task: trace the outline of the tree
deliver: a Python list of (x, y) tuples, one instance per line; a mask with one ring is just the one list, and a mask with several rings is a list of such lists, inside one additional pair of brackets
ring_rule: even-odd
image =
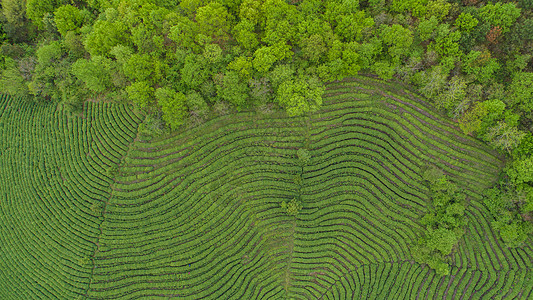
[[(32, 38), (31, 36), (31, 32), (33, 28), (32, 24), (29, 21), (26, 16), (26, 0), (1, 0), (1, 10), (2, 14), (5, 18), (6, 23), (0, 23), (0, 44), (5, 37), (9, 37), (10, 40), (16, 42), (25, 42)], [(5, 31), (5, 36), (3, 39), (4, 33)]]
[(488, 23), (494, 27), (499, 25), (502, 29), (502, 33), (506, 33), (520, 15), (521, 9), (516, 7), (516, 3), (506, 3), (496, 2), (495, 4), (489, 3), (484, 6), (480, 8), (479, 13), (480, 18)]
[(63, 1), (53, 0), (26, 0), (26, 13), (29, 19), (31, 19), (34, 23), (40, 27), (42, 27), (43, 23), (42, 21), (44, 16), (48, 13), (52, 13)]
[(162, 117), (166, 124), (173, 129), (177, 129), (183, 124), (185, 119), (187, 115), (186, 96), (167, 87), (158, 88), (155, 92), (155, 96), (158, 105), (163, 113)]
[(436, 17), (439, 21), (439, 22), (443, 20), (448, 14), (452, 6), (452, 5), (445, 0), (436, 0), (434, 1), (429, 1), (426, 8), (426, 12), (425, 16), (428, 18), (432, 17)]
[(196, 15), (196, 20), (199, 26), (199, 31), (206, 35), (214, 37), (216, 39), (220, 39), (224, 40), (228, 38), (229, 29), (231, 28), (231, 16), (223, 5), (217, 2), (211, 2), (206, 5), (198, 8)]
[(365, 12), (363, 11), (356, 11), (356, 12), (341, 16), (335, 29), (335, 33), (339, 35), (345, 42), (350, 42), (357, 41), (361, 40), (363, 31), (370, 28), (374, 25), (374, 21), (372, 17), (366, 17)]
[(243, 19), (233, 28), (233, 36), (237, 41), (243, 48), (248, 50), (252, 50), (256, 49), (259, 44), (259, 41), (257, 35), (254, 31), (255, 26), (253, 22), (247, 19)]
[(302, 208), (303, 207), (300, 201), (295, 198), (293, 198), (290, 202), (286, 203), (285, 201), (282, 201), (281, 206), (282, 209), (286, 210), (286, 213), (291, 216), (296, 216)]
[(135, 82), (126, 88), (127, 93), (129, 98), (136, 105), (141, 109), (149, 107), (153, 103), (154, 95), (154, 89), (149, 83), (144, 81)]
[(392, 0), (391, 6), (391, 10), (396, 12), (400, 12), (411, 11), (412, 15), (416, 17), (421, 17), (425, 15), (427, 10), (427, 8), (428, 0)]
[(525, 112), (529, 112), (533, 111), (533, 73), (529, 72), (518, 72), (513, 78), (513, 80), (508, 90), (510, 103), (511, 105), (518, 106), (521, 110)]
[(459, 15), (455, 21), (455, 25), (462, 31), (466, 32), (470, 32), (473, 28), (477, 26), (478, 22), (478, 20), (473, 16), (469, 13), (464, 13), (464, 12)]
[(149, 54), (139, 54), (135, 53), (130, 56), (123, 66), (124, 74), (132, 80), (152, 82), (158, 82), (161, 78), (159, 62), (155, 59)]
[(73, 31), (79, 29), (83, 24), (83, 16), (78, 8), (71, 5), (65, 5), (56, 9), (54, 15), (54, 19), (57, 29), (62, 36), (65, 36), (68, 31)]
[(431, 38), (432, 38), (434, 32), (438, 26), (438, 19), (434, 16), (433, 16), (428, 19), (425, 19), (421, 20), (417, 27), (417, 31), (416, 32), (418, 36), (421, 41), (425, 41)]
[(458, 57), (460, 53), (458, 41), (461, 39), (461, 31), (451, 31), (448, 24), (442, 24), (437, 27), (435, 41), (428, 46), (428, 50), (434, 51), (442, 56)]
[(190, 114), (198, 120), (202, 120), (206, 118), (209, 112), (209, 107), (202, 96), (198, 93), (194, 91), (193, 91), (186, 95), (186, 105), (191, 109)]
[(308, 112), (316, 111), (322, 105), (322, 96), (325, 91), (325, 87), (317, 78), (300, 76), (300, 77), (281, 83), (276, 94), (277, 95), (276, 99), (279, 104), (286, 109), (289, 116), (300, 116)]
[(101, 56), (94, 56), (91, 60), (81, 59), (77, 60), (72, 66), (72, 72), (76, 77), (84, 82), (88, 89), (94, 92), (99, 93), (105, 91), (110, 85), (110, 76), (109, 67), (111, 63), (111, 60)]
[(413, 33), (408, 29), (398, 24), (394, 24), (391, 26), (382, 26), (380, 30), (380, 35), (383, 41), (388, 47), (388, 51), (391, 56), (398, 59), (409, 55), (409, 49), (413, 41)]
[(209, 77), (209, 73), (206, 65), (204, 61), (193, 54), (191, 54), (186, 56), (185, 60), (185, 64), (181, 70), (181, 78), (184, 83), (188, 87), (192, 89), (196, 89), (200, 87)]
[(516, 127), (510, 126), (504, 121), (499, 121), (496, 125), (490, 128), (485, 135), (484, 138), (489, 141), (492, 145), (498, 149), (506, 151), (510, 153), (514, 148), (520, 144), (521, 140), (525, 137), (525, 133)]
[(24, 97), (28, 95), (29, 91), (25, 81), (17, 65), (16, 61), (8, 57), (9, 58), (4, 58), (4, 62), (2, 68), (0, 68), (0, 85), (2, 88), (2, 92), (15, 97)]
[(252, 74), (252, 61), (250, 57), (246, 57), (241, 56), (237, 57), (233, 60), (233, 61), (228, 64), (227, 68), (230, 70), (236, 71), (241, 77), (242, 78), (249, 79)]
[(482, 127), (483, 118), (488, 114), (487, 110), (484, 105), (478, 102), (459, 119), (459, 126), (465, 134), (470, 134), (474, 132), (478, 132)]
[(523, 183), (529, 183), (533, 182), (533, 156), (523, 158), (514, 160), (507, 171), (509, 177), (515, 185), (519, 185)]
[(440, 93), (438, 95), (436, 99), (436, 106), (445, 110), (449, 111), (451, 116), (456, 119), (464, 113), (469, 107), (470, 99), (466, 99), (466, 91), (467, 83), (463, 79), (458, 76), (454, 76), (445, 86), (444, 90)]
[(246, 105), (247, 97), (248, 87), (246, 83), (242, 81), (237, 73), (233, 71), (228, 71), (224, 76), (223, 80), (223, 84), (217, 86), (218, 95), (223, 99), (235, 105), (237, 107), (238, 111)]
[(315, 34), (301, 40), (302, 50), (303, 55), (311, 61), (317, 64), (323, 54), (327, 52), (327, 48), (324, 41), (322, 35)]
[(112, 22), (104, 20), (97, 20), (93, 26), (92, 31), (87, 36), (84, 42), (87, 51), (93, 56), (101, 55), (108, 56), (111, 49), (118, 45), (128, 45), (129, 41), (129, 34), (127, 34), (127, 27), (122, 23), (118, 21), (116, 22)]
[(277, 60), (277, 58), (272, 47), (263, 46), (255, 51), (254, 56), (254, 58), (252, 62), (253, 66), (258, 72), (262, 73), (266, 73)]

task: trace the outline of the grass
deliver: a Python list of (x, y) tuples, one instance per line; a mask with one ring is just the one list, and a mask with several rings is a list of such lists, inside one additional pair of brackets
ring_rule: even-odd
[[(481, 192), (494, 182), (503, 163), (502, 158), (480, 142), (461, 133), (451, 122), (437, 114), (408, 92), (365, 76), (328, 85), (324, 107), (318, 112), (302, 118), (289, 118), (277, 113), (267, 116), (244, 112), (211, 120), (200, 126), (167, 137), (149, 140), (138, 138), (137, 129), (143, 120), (127, 105), (87, 103), (83, 117), (71, 117), (56, 107), (3, 97), (0, 101), (1, 148), (0, 223), (0, 299), (40, 299), (45, 298), (80, 299), (167, 299), (171, 297), (190, 299), (384, 299), (481, 298), (485, 297), (526, 299), (532, 297), (531, 260), (533, 252), (530, 247), (510, 249), (504, 247), (490, 228), (488, 210), (482, 205)], [(429, 164), (437, 165), (454, 181), (466, 189), (469, 202), (467, 232), (449, 259), (452, 269), (451, 276), (437, 277), (433, 271), (412, 261), (408, 247), (417, 238), (422, 228), (419, 222), (428, 204), (427, 190), (420, 177), (420, 169)], [(290, 216), (280, 207), (283, 201), (290, 202), (295, 197), (304, 206), (296, 216)], [(301, 147), (308, 150), (311, 159), (304, 167), (296, 154)]]

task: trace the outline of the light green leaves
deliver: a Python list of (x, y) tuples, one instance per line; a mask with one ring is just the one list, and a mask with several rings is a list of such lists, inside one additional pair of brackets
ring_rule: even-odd
[(308, 112), (316, 111), (322, 105), (322, 96), (325, 90), (324, 86), (317, 78), (309, 77), (300, 77), (284, 82), (278, 88), (276, 101), (285, 108), (289, 116), (301, 116)]

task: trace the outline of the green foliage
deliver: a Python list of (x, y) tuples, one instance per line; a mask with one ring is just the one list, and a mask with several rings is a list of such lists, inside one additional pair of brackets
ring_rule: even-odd
[(374, 26), (374, 22), (373, 18), (366, 16), (365, 11), (357, 11), (351, 14), (345, 15), (341, 15), (337, 25), (335, 28), (335, 32), (340, 36), (343, 41), (348, 42), (359, 41), (361, 40), (363, 31), (370, 29)]
[(519, 72), (513, 77), (513, 81), (509, 87), (509, 92), (510, 96), (509, 99), (510, 104), (518, 106), (521, 110), (525, 112), (529, 112), (533, 111), (533, 73), (529, 72)]
[(134, 104), (140, 108), (147, 108), (153, 102), (154, 96), (154, 89), (148, 82), (144, 81), (138, 81), (140, 82), (135, 82), (126, 88), (127, 93), (129, 98)]
[(517, 127), (511, 126), (505, 121), (499, 121), (497, 124), (489, 128), (484, 136), (485, 141), (486, 140), (496, 148), (502, 150), (506, 151), (509, 153), (516, 147), (520, 144), (521, 140), (525, 137), (525, 132), (521, 131)]
[(434, 51), (442, 56), (456, 57), (460, 55), (459, 45), (458, 42), (461, 38), (461, 31), (451, 31), (448, 24), (442, 24), (437, 27), (436, 32), (435, 41), (428, 46), (428, 50)]
[(416, 17), (421, 17), (425, 15), (427, 10), (427, 5), (429, 1), (427, 0), (393, 0), (391, 4), (391, 10), (395, 11), (396, 12), (402, 12), (409, 11)]
[(83, 24), (83, 16), (78, 8), (71, 5), (65, 5), (56, 9), (54, 15), (55, 15), (54, 19), (57, 29), (62, 36), (65, 36), (68, 31), (74, 31), (80, 28)]
[(388, 47), (388, 53), (394, 58), (398, 59), (402, 57), (407, 56), (411, 45), (413, 41), (413, 33), (409, 29), (402, 26), (398, 24), (394, 24), (391, 26), (385, 26), (381, 27), (380, 34), (383, 41)]
[(217, 2), (211, 2), (206, 5), (198, 8), (195, 18), (198, 24), (200, 31), (204, 34), (208, 36), (213, 36), (214, 38), (227, 39), (228, 37), (229, 30), (231, 27), (231, 16), (223, 5)]
[(243, 19), (233, 28), (234, 36), (241, 47), (248, 50), (257, 49), (259, 42), (257, 35), (254, 31), (255, 25), (253, 22), (247, 19)]
[(507, 170), (507, 174), (513, 183), (518, 186), (524, 183), (533, 183), (533, 156), (530, 156), (513, 161)]
[(91, 60), (81, 59), (77, 60), (72, 66), (72, 73), (79, 79), (84, 82), (88, 89), (94, 92), (99, 93), (103, 92), (110, 87), (110, 70), (111, 60), (107, 58), (100, 56), (94, 56)]
[(186, 96), (167, 87), (157, 88), (154, 95), (157, 101), (158, 106), (160, 107), (163, 114), (162, 117), (166, 124), (173, 129), (179, 128), (184, 122), (187, 116)]
[[(494, 218), (493, 227), (498, 230), (501, 238), (507, 247), (513, 248), (522, 246), (525, 242), (533, 233), (533, 225), (522, 217), (531, 211), (531, 205), (533, 198), (532, 188), (528, 185), (522, 190), (516, 190), (515, 187), (507, 187), (499, 186), (485, 191), (484, 196), (484, 202)], [(513, 176), (518, 175), (517, 171), (512, 171), (508, 170), (508, 175)], [(525, 181), (515, 182), (518, 184)], [(513, 180), (518, 177), (512, 177)], [(519, 161), (518, 165), (522, 164)]]
[(136, 53), (131, 55), (123, 65), (124, 74), (129, 78), (134, 81), (139, 81), (156, 82), (160, 80), (161, 76), (158, 69), (159, 69), (158, 63), (148, 54), (138, 54)]
[(425, 41), (430, 39), (437, 28), (439, 22), (437, 18), (433, 16), (428, 19), (425, 19), (421, 20), (417, 27), (417, 31), (416, 32), (418, 36), (421, 41)]
[(464, 233), (464, 226), (466, 225), (465, 212), (465, 195), (454, 183), (450, 182), (442, 170), (433, 166), (426, 167), (422, 174), (422, 179), (426, 181), (431, 192), (432, 202), (432, 206), (428, 213), (422, 218), (421, 223), (426, 226), (426, 230), (416, 244), (411, 246), (411, 253), (416, 262), (428, 264), (429, 267), (435, 270), (438, 275), (443, 276), (449, 274), (449, 267), (444, 261), (444, 257), (451, 254), (453, 248)]
[(301, 116), (308, 112), (316, 111), (322, 105), (322, 96), (325, 90), (324, 86), (317, 78), (309, 77), (298, 77), (281, 83), (276, 94), (276, 99), (279, 104), (286, 109), (289, 116)]
[(26, 97), (29, 93), (28, 88), (25, 81), (16, 64), (12, 59), (6, 59), (5, 63), (4, 68), (0, 70), (0, 84), (3, 88), (3, 92), (14, 97)]
[(112, 48), (118, 45), (128, 45), (128, 35), (126, 31), (127, 29), (125, 25), (119, 21), (114, 22), (103, 20), (97, 20), (93, 26), (92, 31), (87, 36), (84, 42), (84, 44), (88, 52), (93, 56), (102, 55), (107, 57)]
[(440, 21), (442, 21), (448, 14), (452, 6), (453, 5), (449, 3), (445, 0), (435, 0), (433, 1), (429, 1), (426, 8), (426, 16), (427, 18), (434, 17)]
[(224, 75), (223, 81), (221, 85), (217, 85), (217, 90), (218, 96), (232, 104), (236, 106), (238, 110), (242, 109), (246, 105), (248, 94), (247, 95), (248, 88), (247, 84), (243, 81), (241, 79), (237, 73), (232, 71), (230, 71)]
[(209, 75), (207, 67), (204, 61), (195, 55), (190, 54), (185, 59), (185, 63), (181, 71), (181, 78), (185, 85), (192, 89), (197, 89), (207, 80)]
[(494, 4), (490, 3), (480, 8), (479, 14), (481, 19), (487, 22), (492, 26), (498, 26), (502, 28), (502, 33), (508, 32), (512, 25), (520, 15), (521, 9), (516, 7), (516, 3), (505, 3), (497, 2)]
[(52, 0), (26, 0), (26, 13), (29, 19), (31, 19), (34, 23), (40, 27), (44, 26), (42, 22), (43, 18), (47, 13), (51, 13), (59, 6), (62, 1)]
[(300, 201), (295, 198), (292, 199), (292, 200), (288, 202), (282, 201), (281, 206), (282, 209), (287, 211), (285, 212), (290, 216), (296, 216), (302, 208), (303, 207)]
[(473, 16), (469, 13), (462, 13), (456, 18), (455, 22), (455, 26), (456, 26), (462, 31), (466, 32), (470, 32), (473, 28), (477, 26), (478, 22), (478, 20)]

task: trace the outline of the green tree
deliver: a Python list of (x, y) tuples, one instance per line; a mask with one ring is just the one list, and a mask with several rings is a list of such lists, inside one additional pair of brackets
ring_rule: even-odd
[(291, 216), (296, 216), (302, 208), (303, 207), (300, 201), (295, 198), (294, 198), (289, 202), (282, 201), (281, 206), (282, 209), (286, 210), (286, 213)]
[(181, 76), (182, 80), (186, 86), (192, 89), (197, 89), (208, 79), (209, 75), (209, 71), (205, 63), (202, 59), (197, 57), (196, 55), (191, 54), (186, 56), (184, 65), (181, 71)]
[(52, 13), (56, 8), (64, 2), (59, 0), (26, 0), (26, 13), (29, 19), (31, 19), (34, 23), (40, 27), (42, 27), (43, 23), (42, 21), (44, 16), (48, 13)]
[(160, 63), (149, 54), (139, 54), (135, 53), (130, 56), (123, 66), (124, 74), (132, 80), (152, 82), (158, 82), (161, 78), (160, 67)]
[(24, 78), (21, 73), (19, 69), (16, 61), (11, 58), (5, 58), (0, 56), (0, 60), (5, 60), (1, 66), (0, 71), (0, 85), (2, 88), (2, 92), (15, 97), (24, 97), (30, 94)]
[(173, 129), (177, 129), (183, 124), (188, 112), (186, 104), (186, 97), (184, 94), (175, 91), (170, 88), (164, 87), (158, 88), (155, 92), (155, 96), (158, 105), (163, 113), (162, 117), (166, 124)]
[(460, 30), (465, 32), (469, 32), (475, 27), (478, 25), (478, 21), (472, 14), (463, 12), (456, 18), (455, 22), (455, 26), (457, 26)]
[(434, 51), (442, 56), (457, 57), (460, 55), (459, 44), (458, 42), (461, 38), (461, 31), (451, 31), (448, 24), (442, 24), (437, 27), (436, 32), (435, 41), (428, 46), (428, 50)]
[(361, 40), (363, 31), (372, 28), (374, 25), (374, 21), (372, 17), (367, 17), (364, 11), (358, 11), (345, 15), (341, 15), (337, 25), (335, 28), (335, 33), (339, 35), (343, 41), (348, 42), (359, 41)]
[(55, 15), (54, 19), (57, 29), (62, 36), (65, 36), (68, 31), (74, 31), (80, 28), (83, 24), (83, 20), (84, 20), (83, 16), (78, 8), (71, 5), (65, 5), (56, 9), (54, 15)]
[(417, 32), (418, 37), (421, 41), (425, 41), (430, 39), (438, 26), (439, 22), (437, 18), (433, 16), (428, 19), (421, 20), (417, 27), (417, 29), (416, 34)]
[(122, 22), (112, 22), (104, 20), (97, 20), (93, 26), (92, 31), (87, 36), (84, 42), (86, 49), (91, 55), (95, 56), (99, 55), (108, 56), (111, 49), (118, 45), (128, 45), (129, 41), (129, 36), (127, 33), (127, 28)]
[(507, 171), (509, 177), (515, 185), (519, 185), (523, 183), (529, 183), (533, 182), (533, 156), (529, 156), (531, 157), (527, 157), (515, 160), (512, 162)]
[(488, 23), (492, 26), (498, 26), (502, 28), (502, 33), (508, 32), (510, 27), (514, 24), (516, 20), (521, 14), (521, 9), (516, 7), (516, 4), (511, 2), (507, 3), (496, 2), (495, 4), (489, 3), (484, 6), (480, 8), (479, 13), (480, 18)]
[(226, 39), (230, 36), (228, 34), (231, 27), (231, 16), (223, 5), (217, 2), (211, 2), (206, 5), (198, 8), (197, 13), (195, 18), (199, 26), (199, 31), (208, 36), (212, 36), (215, 38)]
[(240, 57), (236, 57), (233, 61), (228, 64), (227, 68), (230, 70), (236, 71), (241, 77), (242, 78), (249, 79), (252, 74), (253, 71), (252, 60), (250, 57), (238, 56)]
[(413, 33), (409, 29), (402, 26), (398, 24), (394, 24), (391, 26), (382, 26), (380, 29), (380, 35), (383, 41), (388, 47), (388, 52), (392, 57), (397, 59), (401, 58), (405, 56), (409, 56), (409, 50), (411, 45), (413, 41)]
[(94, 92), (99, 93), (104, 91), (110, 87), (110, 72), (109, 67), (111, 63), (110, 59), (100, 56), (94, 56), (91, 60), (81, 59), (77, 60), (72, 66), (72, 73), (79, 79), (84, 82), (88, 89)]
[(509, 99), (510, 104), (519, 107), (522, 111), (527, 112), (533, 111), (533, 73), (529, 72), (518, 72), (513, 78), (513, 80), (508, 90), (509, 92)]
[(255, 26), (253, 22), (247, 19), (243, 19), (233, 28), (233, 35), (241, 47), (248, 50), (252, 50), (256, 49), (259, 44), (259, 41), (256, 33), (254, 32)]
[(325, 91), (325, 87), (317, 78), (311, 77), (301, 77), (303, 76), (281, 83), (276, 94), (277, 95), (276, 99), (279, 104), (286, 109), (289, 116), (300, 116), (308, 112), (315, 111), (322, 105), (322, 96)]
[(154, 89), (149, 83), (144, 81), (135, 82), (130, 85), (126, 89), (129, 99), (136, 105), (141, 109), (149, 107), (153, 103), (154, 95)]
[(248, 87), (246, 83), (242, 81), (237, 73), (233, 71), (229, 71), (224, 75), (223, 82), (221, 86), (217, 86), (218, 95), (223, 99), (235, 105), (237, 108), (239, 110), (245, 106), (247, 101), (248, 91)]

